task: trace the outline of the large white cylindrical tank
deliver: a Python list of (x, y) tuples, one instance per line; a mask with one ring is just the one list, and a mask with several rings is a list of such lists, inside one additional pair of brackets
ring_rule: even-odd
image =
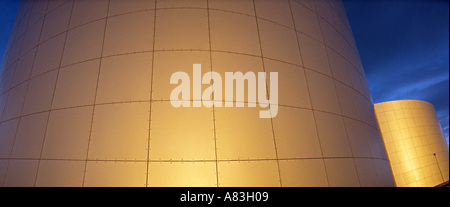
[[(374, 113), (369, 88), (342, 2), (335, 0), (184, 0), (25, 0), (20, 6), (1, 70), (0, 111), (0, 185), (5, 186), (349, 186), (395, 186), (391, 170)], [(278, 102), (270, 107), (272, 112), (276, 107), (278, 113), (273, 118), (259, 118), (259, 111), (268, 109), (262, 106), (248, 107), (247, 94), (244, 107), (172, 107), (170, 100), (171, 93), (178, 85), (170, 85), (170, 77), (181, 70), (194, 79), (193, 64), (201, 64), (202, 74), (213, 71), (225, 79), (225, 72), (266, 72), (278, 72)], [(192, 92), (188, 101), (197, 104)], [(210, 86), (204, 84), (201, 92)]]

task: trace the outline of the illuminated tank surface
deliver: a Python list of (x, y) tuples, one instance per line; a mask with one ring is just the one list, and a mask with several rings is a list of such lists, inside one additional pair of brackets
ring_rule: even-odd
[(433, 187), (449, 180), (449, 149), (435, 110), (432, 104), (424, 101), (408, 100), (396, 101), (375, 104), (375, 109), (385, 144), (392, 167), (392, 170), (398, 187)]
[[(369, 88), (342, 2), (335, 0), (133, 0), (68, 0), (24, 0), (20, 6), (1, 69), (0, 96), (0, 186), (216, 186), (396, 186), (375, 115)], [(278, 114), (271, 118), (259, 118), (258, 113), (267, 107), (248, 107), (247, 94), (243, 107), (172, 107), (169, 94), (178, 86), (169, 83), (172, 74), (180, 70), (193, 78), (193, 64), (201, 64), (203, 73), (214, 71), (224, 77), (226, 72), (278, 72), (278, 103), (270, 107), (271, 112), (276, 106)], [(191, 94), (188, 101), (194, 105), (198, 100)], [(211, 85), (201, 84), (202, 92)]]

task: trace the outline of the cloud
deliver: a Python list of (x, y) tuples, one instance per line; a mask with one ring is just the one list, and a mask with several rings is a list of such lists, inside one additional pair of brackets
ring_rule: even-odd
[[(448, 63), (437, 63), (432, 59), (429, 61), (425, 62), (421, 65), (409, 65), (408, 60), (400, 61), (396, 63), (400, 63), (388, 68), (387, 74), (379, 73), (374, 73), (367, 78), (369, 82), (375, 102), (379, 102), (402, 99), (422, 99), (428, 97), (427, 94), (436, 92), (436, 90), (430, 90), (436, 85), (449, 80)], [(439, 90), (440, 92), (445, 93), (445, 91)]]

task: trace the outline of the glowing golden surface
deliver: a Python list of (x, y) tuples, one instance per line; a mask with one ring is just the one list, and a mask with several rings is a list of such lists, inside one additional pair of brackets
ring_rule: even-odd
[[(342, 2), (337, 0), (96, 0), (26, 0), (21, 4), (0, 71), (0, 186), (264, 186), (395, 186), (391, 170), (375, 117), (369, 91), (364, 72)], [(279, 72), (278, 86), (279, 92), (278, 115), (272, 119), (260, 119), (258, 115), (261, 108), (238, 107), (192, 108), (174, 108), (170, 103), (170, 94), (176, 86), (170, 84), (171, 75), (179, 70), (193, 77), (193, 64), (201, 64), (203, 73), (214, 71), (224, 77), (226, 72)], [(193, 92), (187, 101), (195, 103)], [(211, 86), (203, 83), (201, 91)]]
[(397, 101), (375, 104), (375, 109), (391, 164), (397, 186), (402, 187), (411, 187), (415, 186), (422, 187), (428, 187), (435, 186), (449, 180), (449, 150), (433, 105), (427, 102), (411, 100)]

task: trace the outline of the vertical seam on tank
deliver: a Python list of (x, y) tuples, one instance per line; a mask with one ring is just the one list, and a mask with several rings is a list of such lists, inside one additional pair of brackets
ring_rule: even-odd
[(152, 52), (152, 56), (151, 75), (151, 79), (150, 94), (149, 111), (148, 136), (148, 143), (147, 150), (148, 148), (147, 155), (147, 165), (146, 182), (146, 186), (147, 188), (149, 184), (148, 181), (149, 174), (150, 156), (150, 152), (151, 132), (151, 122), (152, 108), (153, 86), (154, 78), (153, 80), (154, 74), (154, 66), (155, 56), (156, 32), (157, 4), (157, 0), (155, 0), (154, 6), (154, 10), (153, 29), (153, 43), (152, 48), (153, 46)]
[[(345, 121), (343, 114), (342, 107), (340, 101), (339, 95), (337, 89), (333, 72), (331, 68), (330, 60), (329, 57), (327, 49), (327, 44), (326, 44), (323, 32), (322, 26), (320, 23), (320, 18), (316, 10), (316, 15), (319, 22), (319, 26), (322, 36), (323, 46), (324, 44), (325, 49), (325, 53), (327, 57), (327, 63), (329, 67), (331, 73), (331, 77), (333, 82), (334, 89), (339, 107), (340, 113), (339, 117), (340, 117), (344, 126), (344, 129), (347, 140), (348, 147), (349, 147), (352, 159), (352, 161), (359, 184), (361, 187), (361, 183), (360, 180), (356, 166), (352, 148), (349, 139), (349, 137)], [(326, 1), (327, 5), (331, 8), (331, 7), (328, 1)], [(332, 16), (333, 20), (334, 22), (334, 16), (333, 18)], [(333, 29), (335, 29), (333, 25)]]
[[(213, 115), (213, 121), (214, 141), (215, 160), (216, 176), (216, 186), (219, 187), (219, 178), (218, 161), (217, 142), (216, 124), (215, 105), (216, 99), (213, 97), (212, 109)], [(209, 0), (207, 0), (207, 6), (208, 26), (209, 46), (210, 71), (211, 72), (213, 72), (212, 50), (211, 30), (210, 10), (209, 4)], [(214, 83), (212, 86), (214, 92)], [(211, 77), (212, 79), (212, 75), (211, 73)]]
[[(60, 58), (60, 62), (57, 71), (56, 78), (53, 89), (52, 98), (49, 108), (49, 110), (52, 108), (54, 100), (55, 93), (61, 66), (63, 60), (66, 44), (67, 43), (68, 31), (70, 24), (75, 1), (72, 1), (71, 11), (70, 12), (65, 35), (65, 40), (64, 40), (62, 53)], [(34, 186), (36, 187), (37, 183), (39, 168), (40, 168), (41, 160), (43, 152), (48, 129), (51, 111), (48, 111), (47, 118), (44, 134), (44, 136), (42, 142), (41, 149), (39, 157), (38, 164), (35, 176)]]
[(99, 61), (98, 71), (97, 76), (97, 81), (95, 93), (94, 98), (94, 102), (92, 110), (91, 123), (89, 132), (89, 136), (87, 145), (85, 163), (83, 174), (82, 187), (85, 187), (88, 161), (90, 146), (92, 135), (93, 124), (94, 120), (94, 116), (96, 105), (98, 89), (100, 76), (101, 69), (103, 58), (104, 46), (106, 34), (107, 25), (109, 17), (110, 1), (111, 0), (108, 0), (107, 10), (106, 15), (104, 29), (102, 43), (101, 51), (101, 55)]
[[(267, 77), (264, 60), (264, 56), (262, 46), (261, 38), (260, 29), (258, 21), (258, 17), (256, 7), (255, 0), (253, 0), (253, 9), (254, 9), (256, 25), (258, 34), (258, 38), (261, 56), (262, 65), (265, 79), (266, 81), (266, 96), (270, 98), (269, 90), (267, 87)], [(273, 122), (273, 118), (271, 117), (270, 119), (274, 148), (276, 159), (280, 187), (282, 187), (281, 173), (279, 161), (278, 152), (278, 148), (277, 148), (275, 135)], [(269, 103), (269, 111), (272, 115), (270, 105), (270, 100)]]
[[(313, 106), (310, 89), (309, 87), (308, 78), (306, 72), (305, 66), (304, 65), (303, 58), (301, 50), (300, 42), (297, 31), (296, 30), (295, 22), (292, 10), (292, 6), (289, 0), (291, 15), (291, 16), (294, 22), (294, 29), (296, 32), (297, 39), (297, 43), (302, 61), (303, 68), (303, 72), (305, 79), (307, 89), (309, 98), (310, 106), (311, 104), (311, 109), (313, 117), (317, 138), (319, 145), (320, 151), (322, 156), (322, 160), (321, 158), (324, 168), (327, 185), (329, 185), (328, 173), (326, 169), (325, 158), (323, 152), (322, 145), (320, 139), (319, 131), (318, 130), (318, 126), (316, 118), (316, 111)], [(317, 15), (316, 11), (313, 12)], [(315, 6), (315, 2), (313, 2), (314, 4), (314, 8)], [(321, 34), (322, 36), (322, 32), (321, 30)]]

